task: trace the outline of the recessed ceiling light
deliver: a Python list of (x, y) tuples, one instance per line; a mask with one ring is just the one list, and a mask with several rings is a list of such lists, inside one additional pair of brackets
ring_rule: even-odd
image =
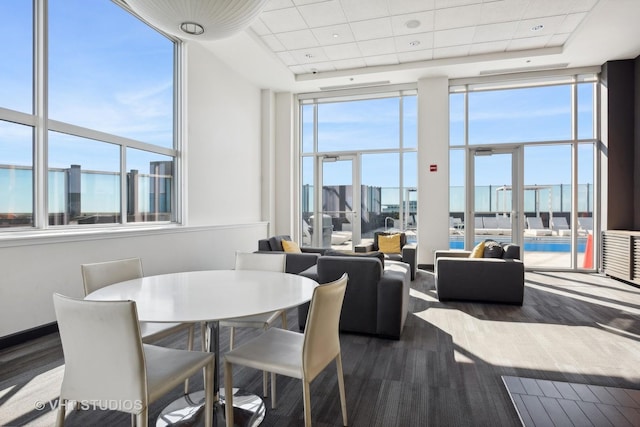
[(406, 27), (411, 29), (419, 27), (421, 24), (422, 23), (418, 20), (413, 19), (408, 21), (405, 24)]
[(409, 41), (409, 45), (413, 47), (420, 45), (420, 41), (418, 40), (414, 40), (410, 42)]
[(331, 37), (335, 38), (339, 38), (339, 34), (337, 33), (335, 33), (331, 35), (333, 36)]
[(180, 26), (180, 28), (184, 33), (192, 35), (200, 35), (204, 33), (204, 29), (200, 24), (192, 22), (183, 22)]
[(539, 31), (543, 29), (544, 27), (544, 25), (543, 24), (540, 24), (536, 25), (532, 27), (531, 26), (531, 31)]

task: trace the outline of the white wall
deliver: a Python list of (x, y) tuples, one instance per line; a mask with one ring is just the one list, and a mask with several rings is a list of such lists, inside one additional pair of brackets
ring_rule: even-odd
[(195, 43), (189, 45), (187, 53), (188, 60), (187, 79), (188, 84), (187, 107), (187, 133), (188, 137), (187, 164), (187, 221), (188, 225), (220, 224), (259, 221), (261, 216), (261, 92), (259, 88), (248, 83), (201, 46)]
[(257, 239), (267, 236), (267, 224), (261, 221), (261, 90), (244, 80), (199, 45), (194, 44), (187, 47), (187, 148), (185, 152), (187, 219), (188, 226), (159, 230), (141, 230), (125, 233), (112, 230), (89, 233), (85, 230), (77, 236), (52, 236), (52, 231), (44, 237), (20, 238), (16, 232), (0, 238), (0, 337), (54, 322), (52, 294), (57, 292), (72, 296), (82, 296), (80, 264), (136, 256), (142, 257), (144, 270), (147, 275), (194, 269), (232, 268), (235, 250), (250, 251), (257, 249)]

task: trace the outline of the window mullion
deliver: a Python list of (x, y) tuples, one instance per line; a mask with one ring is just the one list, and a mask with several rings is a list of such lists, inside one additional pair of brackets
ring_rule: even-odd
[(48, 144), (48, 48), (48, 0), (40, 1), (34, 0), (34, 111), (36, 122), (34, 129), (33, 176), (33, 201), (34, 227), (42, 229), (48, 228), (48, 181), (48, 164), (47, 160)]

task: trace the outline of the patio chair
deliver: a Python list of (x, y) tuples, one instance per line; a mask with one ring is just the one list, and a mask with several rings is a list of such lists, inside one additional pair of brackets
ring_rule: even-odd
[(543, 226), (541, 217), (527, 217), (526, 219), (527, 225), (527, 229), (524, 230), (524, 236), (551, 236), (553, 231)]
[(552, 217), (550, 223), (551, 221), (551, 228), (554, 233), (559, 236), (571, 236), (571, 230), (567, 222), (565, 217), (561, 216), (559, 217)]

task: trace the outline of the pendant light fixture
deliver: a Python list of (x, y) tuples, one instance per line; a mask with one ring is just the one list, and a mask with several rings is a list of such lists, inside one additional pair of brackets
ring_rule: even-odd
[(229, 37), (247, 28), (257, 17), (266, 5), (267, 0), (124, 0), (131, 9), (150, 24), (167, 33), (177, 37), (195, 40), (214, 40)]

